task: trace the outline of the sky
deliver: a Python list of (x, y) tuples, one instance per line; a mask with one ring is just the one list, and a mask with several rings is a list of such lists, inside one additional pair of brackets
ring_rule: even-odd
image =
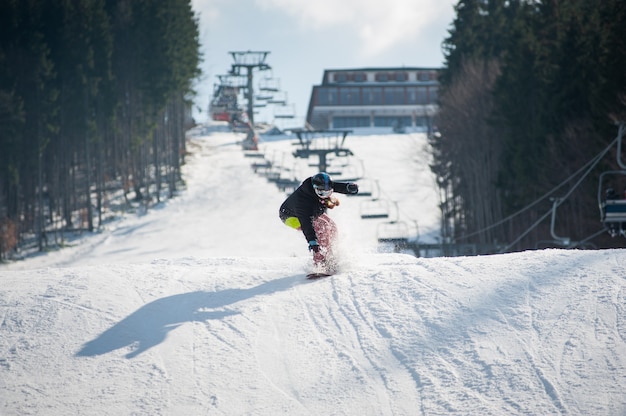
[[(259, 73), (258, 78), (268, 75), (280, 79), (281, 88), (287, 93), (289, 102), (295, 107), (296, 119), (303, 125), (313, 85), (320, 85), (324, 69), (379, 67), (441, 67), (444, 61), (441, 45), (453, 20), (455, 0), (388, 0), (383, 3), (372, 0), (192, 0), (192, 5), (199, 18), (203, 74), (196, 87), (198, 93), (194, 115), (198, 122), (206, 121), (208, 102), (218, 75), (227, 73), (233, 61), (229, 51), (270, 51), (266, 61), (272, 68), (271, 72)], [(273, 122), (273, 109), (258, 115), (255, 121)]]
[(127, 415), (256, 415), (412, 416), (417, 415), (625, 415), (626, 407), (626, 250), (541, 250), (475, 257), (420, 257), (377, 249), (376, 238), (379, 225), (415, 216), (424, 240), (437, 227), (436, 192), (427, 165), (424, 134), (348, 137), (346, 144), (356, 156), (331, 162), (337, 178), (360, 169), (362, 191), (370, 178), (380, 181), (378, 197), (399, 201), (401, 217), (368, 221), (360, 217), (362, 204), (371, 198), (338, 195), (342, 204), (329, 212), (339, 228), (337, 275), (316, 281), (305, 280), (312, 263), (302, 234), (281, 224), (276, 211), (286, 195), (267, 179), (269, 172), (251, 167), (262, 160), (274, 161), (273, 171), (302, 179), (316, 169), (308, 161), (291, 159), (291, 140), (263, 141), (257, 158), (244, 153), (240, 144), (243, 135), (197, 128), (188, 142), (189, 155), (183, 169), (186, 186), (174, 199), (117, 218), (98, 231), (68, 240), (65, 248), (0, 266), (0, 414), (4, 416)]

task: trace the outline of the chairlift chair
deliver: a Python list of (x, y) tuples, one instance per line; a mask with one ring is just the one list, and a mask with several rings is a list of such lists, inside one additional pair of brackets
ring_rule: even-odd
[(272, 92), (276, 92), (280, 90), (280, 81), (278, 78), (268, 77), (263, 77), (259, 82), (259, 90), (263, 91)]
[(267, 102), (269, 104), (277, 104), (286, 106), (288, 101), (286, 92), (278, 92), (271, 97), (273, 98), (268, 99)]
[(370, 200), (361, 202), (360, 210), (360, 214), (362, 219), (378, 219), (389, 218), (390, 212), (389, 201), (382, 199), (374, 199)]
[(256, 162), (251, 164), (251, 168), (252, 168), (254, 173), (260, 173), (260, 171), (264, 171), (262, 172), (264, 173), (268, 171), (273, 167), (273, 163), (270, 161), (265, 159), (261, 162)]
[(397, 247), (407, 247), (409, 240), (409, 228), (407, 223), (403, 221), (390, 221), (378, 224), (377, 229), (377, 238), (379, 243), (390, 243)]
[(610, 191), (612, 188), (603, 186), (606, 175), (619, 176), (626, 176), (626, 170), (620, 170), (618, 171), (606, 171), (601, 174), (599, 178), (598, 193), (597, 195), (600, 212), (601, 221), (608, 230), (609, 234), (613, 237), (619, 235), (626, 236), (626, 200), (623, 194), (621, 195), (614, 192), (611, 195)]
[(301, 181), (298, 180), (293, 178), (278, 178), (275, 182), (278, 188), (282, 191), (291, 194), (297, 188), (301, 185)]
[(355, 182), (361, 180), (361, 175), (360, 170), (353, 164), (347, 163), (341, 165), (342, 169), (341, 176), (336, 179), (340, 181), (351, 182)]
[(274, 117), (278, 119), (291, 119), (295, 117), (295, 108), (293, 104), (289, 105), (288, 104), (284, 104), (282, 105), (276, 106), (274, 109)]

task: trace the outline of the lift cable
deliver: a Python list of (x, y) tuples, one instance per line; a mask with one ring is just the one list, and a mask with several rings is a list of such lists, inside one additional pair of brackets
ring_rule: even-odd
[(607, 227), (603, 227), (602, 229), (588, 237), (578, 242), (576, 242), (569, 248), (575, 248), (580, 246), (590, 240), (606, 232), (607, 231)]
[[(586, 177), (590, 174), (592, 170), (606, 154), (610, 149), (618, 140), (620, 137), (618, 136), (611, 144), (596, 156), (592, 161), (587, 163), (583, 168), (591, 164), (586, 172), (570, 189), (565, 195), (565, 196), (554, 202), (556, 206), (560, 205), (565, 199), (567, 199)], [(545, 214), (528, 229), (510, 244), (501, 251), (501, 253), (507, 251), (516, 244), (550, 214), (551, 214), (554, 208), (550, 208), (550, 210)], [(548, 195), (560, 188), (563, 184), (571, 179), (574, 175), (572, 176), (548, 193)], [(583, 169), (581, 168), (576, 174), (577, 174)], [(620, 135), (622, 132), (620, 129)]]
[[(608, 152), (620, 139), (619, 134), (607, 147), (591, 160), (584, 165), (577, 171), (559, 184), (551, 190), (547, 192), (536, 200), (523, 208), (503, 219), (482, 229), (463, 236), (457, 237), (457, 239), (465, 239), (479, 234), (496, 227), (508, 221), (533, 207), (547, 198), (583, 171), (589, 167), (588, 171), (584, 174), (575, 186), (570, 189), (570, 190), (562, 200), (566, 199)], [(542, 219), (546, 217), (553, 211), (551, 207), (547, 214), (542, 217)], [(533, 225), (531, 229), (535, 227), (537, 225)]]

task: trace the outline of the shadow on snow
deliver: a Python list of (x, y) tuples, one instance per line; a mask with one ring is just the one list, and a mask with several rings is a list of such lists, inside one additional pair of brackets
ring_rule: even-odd
[(145, 305), (91, 341), (85, 343), (76, 356), (93, 356), (102, 355), (124, 347), (134, 347), (133, 351), (126, 354), (126, 358), (133, 358), (164, 341), (168, 333), (186, 322), (200, 322), (212, 319), (220, 319), (239, 313), (235, 311), (222, 310), (218, 311), (209, 311), (205, 309), (217, 309), (261, 295), (267, 295), (288, 290), (303, 279), (303, 275), (294, 275), (266, 282), (254, 287), (245, 289), (228, 289), (217, 292), (197, 291), (169, 296), (158, 299)]

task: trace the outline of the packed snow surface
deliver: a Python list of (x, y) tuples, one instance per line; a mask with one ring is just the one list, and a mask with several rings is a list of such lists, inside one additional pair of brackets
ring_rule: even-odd
[[(342, 258), (338, 275), (311, 282), (304, 278), (311, 265), (303, 235), (280, 224), (276, 212), (285, 195), (259, 171), (255, 172), (240, 145), (240, 134), (208, 132), (189, 138), (190, 157), (185, 168), (186, 189), (176, 198), (108, 224), (101, 232), (81, 238), (69, 248), (0, 266), (0, 415), (466, 415), (625, 415), (626, 403), (626, 250), (542, 250), (491, 256), (430, 258), (376, 250), (378, 223), (360, 219), (361, 199), (342, 196), (342, 205), (330, 212), (342, 232), (338, 250)], [(354, 151), (360, 176), (376, 179), (382, 196), (398, 205), (394, 220), (405, 222), (421, 241), (436, 241), (438, 195), (428, 171), (427, 141), (421, 134), (404, 135), (350, 137), (345, 144)], [(291, 158), (291, 140), (262, 142), (261, 152), (302, 179), (316, 169)]]

